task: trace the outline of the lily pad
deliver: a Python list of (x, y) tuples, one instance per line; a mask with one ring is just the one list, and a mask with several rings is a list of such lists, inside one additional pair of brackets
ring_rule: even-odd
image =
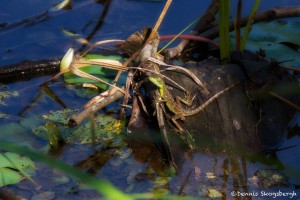
[(113, 118), (114, 117), (104, 115), (100, 115), (96, 116), (94, 120), (95, 124), (95, 135), (92, 134), (90, 121), (87, 121), (78, 126), (74, 128), (69, 128), (67, 125), (69, 119), (73, 117), (74, 114), (76, 114), (77, 110), (66, 109), (53, 112), (52, 110), (49, 114), (42, 116), (45, 120), (45, 124), (42, 126), (35, 126), (33, 129), (34, 134), (38, 136), (48, 140), (54, 144), (53, 138), (58, 138), (56, 139), (62, 140), (67, 143), (78, 144), (89, 144), (93, 142), (93, 141), (104, 146), (119, 147), (124, 144), (122, 135), (121, 134), (124, 130), (124, 122)]
[(211, 188), (209, 188), (208, 191), (208, 196), (211, 198), (221, 198), (222, 196), (222, 192), (221, 194), (218, 190)]
[(7, 105), (5, 102), (7, 98), (12, 97), (19, 96), (19, 93), (16, 91), (0, 91), (0, 105)]
[[(284, 62), (280, 65), (287, 66), (292, 66), (290, 65), (299, 66), (300, 64), (300, 39), (299, 41), (300, 35), (300, 22), (295, 21), (285, 22), (277, 21), (268, 22), (258, 23), (253, 25), (246, 44), (246, 49), (255, 52), (261, 49), (265, 50), (267, 59), (275, 59), (280, 62), (283, 61), (287, 61), (289, 62)], [(231, 41), (235, 46), (235, 36), (234, 31), (231, 35)], [(293, 44), (296, 48), (291, 48), (291, 45), (287, 44)], [(244, 29), (241, 30), (244, 31)]]
[(0, 119), (5, 119), (9, 118), (9, 115), (8, 115), (4, 113), (0, 112)]
[(35, 166), (32, 160), (26, 157), (22, 157), (19, 155), (14, 153), (8, 152), (4, 153), (0, 153), (0, 187), (11, 184), (15, 184), (19, 182), (23, 179), (25, 174), (22, 173), (26, 173), (26, 177), (29, 174), (33, 174), (35, 169)]

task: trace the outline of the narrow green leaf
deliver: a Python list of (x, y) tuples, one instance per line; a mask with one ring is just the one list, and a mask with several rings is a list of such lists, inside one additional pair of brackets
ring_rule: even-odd
[(243, 51), (245, 47), (247, 40), (249, 32), (250, 34), (252, 23), (253, 25), (253, 20), (256, 12), (258, 9), (260, 2), (260, 0), (256, 0), (251, 12), (250, 16), (247, 22), (247, 24), (242, 37), (241, 47), (241, 51)]
[(230, 8), (230, 1), (228, 0), (219, 0), (220, 6), (219, 26), (220, 44), (220, 57), (222, 62), (225, 63), (228, 58), (230, 54), (230, 46), (229, 27)]

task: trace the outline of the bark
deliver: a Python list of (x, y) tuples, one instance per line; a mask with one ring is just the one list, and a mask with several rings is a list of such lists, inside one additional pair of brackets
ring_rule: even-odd
[[(190, 62), (185, 66), (192, 71), (203, 81), (210, 92), (210, 96), (204, 95), (189, 77), (181, 73), (168, 71), (164, 73), (193, 94), (197, 95), (191, 107), (187, 106), (184, 108), (188, 110), (193, 110), (218, 92), (223, 90), (234, 83), (241, 81), (240, 85), (235, 87), (225, 94), (221, 96), (201, 113), (186, 117), (180, 122), (185, 130), (184, 134), (179, 135), (173, 132), (174, 128), (169, 126), (169, 136), (181, 138), (190, 148), (199, 149), (210, 149), (210, 151), (220, 152), (229, 151), (235, 153), (247, 155), (264, 150), (276, 148), (283, 141), (288, 123), (293, 118), (295, 111), (293, 107), (273, 97), (272, 93), (278, 94), (296, 105), (300, 103), (300, 89), (297, 80), (292, 77), (286, 70), (283, 70), (279, 67), (273, 67), (270, 63), (254, 54), (245, 51), (243, 54), (235, 53), (233, 55), (231, 64), (223, 65), (219, 65), (218, 59), (210, 58), (200, 63)], [(170, 90), (174, 96), (183, 96), (182, 92), (173, 87)], [(171, 153), (176, 154), (176, 148), (171, 142), (170, 149)], [(165, 118), (165, 125), (173, 124), (170, 119)], [(171, 116), (175, 115), (170, 112)]]

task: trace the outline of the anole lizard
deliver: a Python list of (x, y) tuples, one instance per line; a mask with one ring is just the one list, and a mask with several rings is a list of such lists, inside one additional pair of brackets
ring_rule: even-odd
[(232, 88), (236, 86), (239, 82), (233, 84), (221, 91), (217, 93), (201, 105), (193, 110), (188, 111), (183, 108), (178, 100), (175, 100), (168, 89), (163, 80), (160, 76), (156, 75), (152, 75), (148, 77), (150, 81), (158, 87), (159, 95), (161, 99), (159, 101), (165, 102), (166, 107), (173, 113), (176, 115), (172, 116), (172, 121), (176, 126), (180, 132), (184, 131), (180, 124), (176, 120), (180, 119), (184, 120), (184, 117), (189, 116), (191, 116), (198, 113), (202, 111), (210, 104), (220, 96), (228, 91)]

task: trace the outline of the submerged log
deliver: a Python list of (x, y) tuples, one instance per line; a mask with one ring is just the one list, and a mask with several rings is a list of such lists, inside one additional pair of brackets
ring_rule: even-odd
[[(275, 66), (257, 55), (246, 51), (242, 53), (233, 53), (231, 60), (231, 64), (223, 65), (219, 65), (219, 60), (214, 58), (210, 58), (199, 63), (193, 62), (188, 62), (185, 67), (189, 69), (203, 81), (210, 92), (209, 96), (202, 94), (199, 88), (191, 78), (184, 74), (174, 71), (165, 71), (164, 74), (175, 81), (196, 96), (192, 106), (185, 106), (185, 109), (192, 110), (202, 104), (215, 94), (237, 82), (241, 83), (221, 96), (211, 104), (202, 112), (187, 117), (183, 120), (179, 120), (185, 132), (180, 134), (175, 131), (170, 119), (166, 119), (168, 115), (175, 115), (170, 112), (165, 116), (165, 124), (168, 130), (169, 150), (173, 158), (178, 157), (179, 151), (178, 140), (182, 140), (188, 145), (190, 149), (209, 149), (209, 151), (220, 152), (228, 151), (246, 154), (250, 154), (264, 150), (276, 148), (282, 142), (285, 137), (287, 126), (295, 114), (295, 109), (291, 106), (284, 103), (273, 97), (270, 92), (275, 93), (295, 103), (296, 104), (300, 102), (300, 88), (297, 80), (292, 77), (286, 70), (282, 70), (279, 66)], [(169, 84), (172, 95), (183, 97), (183, 92)], [(171, 141), (175, 139), (175, 144)]]
[(48, 59), (50, 60), (29, 61), (25, 61), (21, 63), (9, 65), (1, 67), (0, 68), (0, 83), (9, 83), (17, 81), (28, 80), (32, 78), (55, 74), (55, 73), (59, 72), (60, 60), (62, 59)]

